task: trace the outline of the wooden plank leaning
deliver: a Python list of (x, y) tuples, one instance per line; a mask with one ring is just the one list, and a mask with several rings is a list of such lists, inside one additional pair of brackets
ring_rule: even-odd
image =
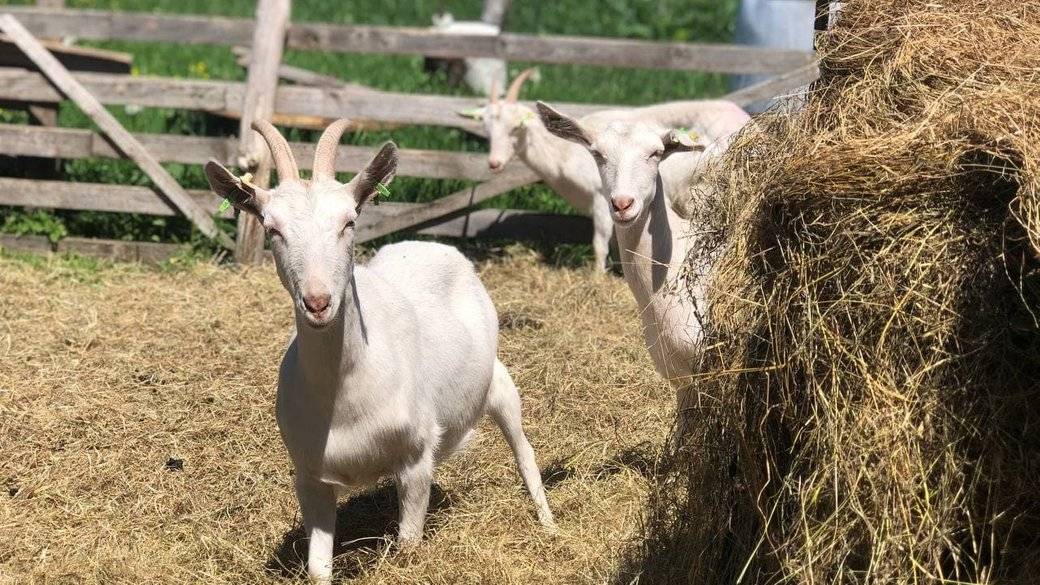
[[(278, 81), (278, 69), (282, 59), (285, 37), (291, 10), (290, 0), (259, 0), (257, 5), (256, 24), (253, 37), (252, 56), (248, 69), (247, 82), (239, 128), (239, 142), (240, 166), (254, 170), (254, 182), (264, 189), (270, 185), (271, 160), (269, 151), (261, 136), (250, 128), (255, 120), (269, 120), (273, 114)], [(235, 259), (240, 263), (254, 264), (263, 261), (264, 229), (256, 218), (249, 214), (241, 213), (238, 218), (238, 229), (235, 248)]]
[(119, 150), (139, 166), (169, 201), (174, 205), (205, 235), (216, 240), (222, 245), (230, 248), (233, 244), (230, 238), (217, 227), (212, 217), (193, 200), (177, 182), (123, 126), (106, 110), (96, 98), (74, 79), (70, 73), (10, 14), (0, 14), (0, 27), (36, 65), (45, 76), (65, 95), (96, 123), (105, 136), (112, 141)]
[(431, 202), (410, 208), (405, 212), (384, 218), (372, 224), (358, 226), (357, 241), (363, 242), (422, 224), (461, 212), (487, 199), (520, 187), (538, 182), (538, 177), (531, 171), (525, 168), (514, 170), (508, 170), (486, 182), (477, 184)]

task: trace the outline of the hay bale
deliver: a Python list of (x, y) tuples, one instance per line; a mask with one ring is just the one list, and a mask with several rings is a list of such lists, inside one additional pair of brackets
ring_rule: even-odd
[[(646, 545), (637, 547), (624, 573), (641, 573), (644, 582), (793, 583), (1034, 583), (1040, 563), (1040, 155), (1040, 1), (853, 0), (824, 40), (823, 75), (802, 112), (767, 114), (744, 132), (710, 177), (719, 195), (694, 193), (699, 224), (719, 228), (688, 261), (693, 267), (712, 257), (719, 270), (709, 284), (708, 344), (700, 390), (698, 433), (668, 461), (645, 524)], [(690, 285), (703, 283), (703, 275), (690, 274)]]

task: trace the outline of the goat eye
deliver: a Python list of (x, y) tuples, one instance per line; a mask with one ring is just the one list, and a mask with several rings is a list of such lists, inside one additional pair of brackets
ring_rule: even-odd
[(346, 222), (342, 230), (341, 229), (341, 233), (345, 232), (347, 229), (351, 229), (355, 227), (355, 220), (351, 220)]
[(269, 234), (272, 239), (276, 238), (280, 238), (284, 239), (283, 234), (277, 229), (273, 227), (269, 227), (267, 230)]

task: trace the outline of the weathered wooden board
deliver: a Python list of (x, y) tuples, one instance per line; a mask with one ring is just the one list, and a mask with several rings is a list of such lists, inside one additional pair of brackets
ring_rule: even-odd
[(435, 224), (424, 224), (413, 228), (418, 234), (462, 238), (479, 238), (530, 241), (547, 241), (559, 243), (579, 243), (588, 244), (592, 239), (592, 220), (583, 216), (539, 213), (530, 211), (493, 209), (472, 210), (461, 216), (454, 216), (447, 220), (439, 219)]
[[(802, 51), (768, 49), (721, 44), (658, 42), (602, 38), (508, 34), (496, 36), (460, 36), (434, 32), (426, 28), (416, 28), (296, 23), (288, 31), (288, 48), (346, 52), (394, 54), (419, 54), (443, 58), (491, 57), (509, 60), (627, 67), (709, 71), (731, 73), (779, 73), (810, 63), (812, 54)], [(227, 45), (247, 45), (251, 42), (252, 22), (246, 19), (88, 10), (46, 9), (31, 7), (10, 7), (5, 9), (17, 15), (40, 37), (58, 37), (69, 35), (96, 40), (115, 39)]]
[[(95, 158), (122, 158), (121, 154), (100, 135), (89, 130), (0, 124), (0, 155), (25, 156), (72, 159)], [(399, 176), (442, 179), (459, 179), (475, 181), (486, 181), (494, 176), (488, 171), (486, 154), (430, 150), (400, 149)], [(212, 158), (228, 166), (236, 165), (237, 139), (197, 136), (134, 133), (134, 137), (159, 161), (189, 164), (203, 164)], [(342, 172), (358, 172), (376, 153), (378, 148), (342, 145), (337, 149), (336, 170)], [(313, 163), (315, 144), (291, 142), (290, 146), (301, 168), (310, 169)]]
[[(316, 116), (335, 119), (343, 116), (392, 123), (456, 127), (477, 133), (483, 132), (483, 124), (460, 116), (456, 112), (484, 104), (483, 99), (385, 92), (372, 93), (353, 90), (295, 86), (279, 87), (275, 102), (275, 110), (278, 114)], [(238, 82), (121, 76), (81, 72), (74, 77), (104, 104), (130, 104), (151, 107), (164, 107), (218, 112), (240, 110), (246, 86)], [(0, 100), (43, 102), (57, 102), (63, 98), (39, 73), (13, 68), (0, 68)], [(579, 117), (605, 109), (621, 109), (616, 106), (592, 104), (554, 103), (554, 107), (570, 115)]]
[[(324, 120), (345, 116), (384, 122), (455, 127), (479, 133), (483, 133), (483, 124), (459, 116), (456, 112), (482, 105), (483, 99), (432, 95), (379, 92), (349, 87), (342, 88), (283, 86), (278, 89), (275, 107), (278, 115), (316, 116)], [(243, 95), (245, 85), (235, 82), (171, 79), (152, 77), (131, 77), (89, 73), (81, 73), (74, 76), (103, 103), (220, 111), (236, 111)], [(0, 100), (46, 103), (57, 102), (62, 98), (38, 73), (12, 68), (0, 68)], [(745, 104), (782, 94), (814, 80), (818, 75), (818, 66), (813, 63), (729, 94), (722, 98)], [(624, 109), (628, 107), (597, 104), (553, 103), (555, 107), (570, 115), (579, 117), (606, 109)]]
[[(589, 219), (581, 216), (549, 215), (526, 211), (485, 209), (452, 219), (446, 222), (421, 229), (417, 232), (423, 235), (440, 237), (543, 241), (562, 243), (585, 243), (591, 240), (592, 227)], [(67, 237), (54, 244), (43, 236), (19, 236), (0, 234), (0, 250), (25, 252), (37, 254), (70, 253), (122, 262), (159, 263), (167, 260), (183, 251), (183, 245), (162, 243)], [(270, 251), (263, 254), (265, 260), (270, 260)]]
[(47, 237), (27, 235), (20, 236), (8, 234), (0, 234), (0, 250), (9, 250), (42, 254), (50, 253), (53, 249), (53, 245)]
[[(321, 87), (351, 89), (356, 91), (372, 93), (378, 93), (378, 90), (359, 84), (346, 82), (334, 76), (323, 74), (306, 69), (281, 63), (278, 69), (279, 77), (284, 80), (301, 85), (316, 87)], [(240, 66), (248, 67), (251, 59), (251, 50), (246, 47), (233, 47), (232, 51), (237, 57), (236, 61)]]
[(165, 197), (196, 225), (201, 232), (228, 247), (232, 243), (229, 237), (217, 228), (211, 217), (194, 203), (183, 189), (131, 134), (80, 84), (73, 77), (15, 18), (8, 14), (0, 14), (0, 27), (54, 84), (94, 121), (110, 140), (117, 144), (120, 151), (135, 162), (161, 191)]
[[(335, 77), (282, 63), (278, 69), (278, 75), (283, 80), (303, 86), (331, 88), (376, 95), (378, 90), (359, 84), (345, 82)], [(271, 116), (272, 123), (282, 126), (322, 130), (337, 118), (321, 116), (284, 114), (276, 113)], [(351, 116), (352, 124), (347, 128), (347, 132), (368, 131), (380, 131), (391, 130), (401, 125), (361, 119)], [(248, 67), (251, 53), (248, 48), (235, 47), (231, 50), (237, 55), (237, 62), (244, 67)], [(238, 117), (237, 112), (214, 112), (215, 114), (234, 118)]]
[[(481, 209), (412, 226), (408, 231), (424, 235), (463, 238), (486, 238), (574, 243), (586, 243), (591, 240), (591, 220), (582, 216), (549, 214), (519, 210)], [(32, 205), (45, 208), (78, 209), (169, 216), (179, 215), (161, 200), (154, 191), (145, 187), (0, 178), (0, 205)], [(359, 238), (365, 240), (373, 238), (365, 226), (374, 226), (388, 218), (403, 217), (424, 206), (412, 203), (383, 203), (377, 206), (367, 206), (359, 220)], [(0, 246), (40, 252), (50, 251), (52, 247), (45, 237), (22, 238), (0, 235)], [(219, 199), (208, 191), (188, 191), (198, 203), (218, 215)], [(114, 249), (110, 244), (97, 244), (90, 249), (106, 252), (100, 255), (111, 257)], [(7, 246), (13, 240), (21, 241), (21, 246)], [(233, 217), (230, 209), (221, 215), (226, 218)], [(73, 242), (81, 239), (66, 238)], [(129, 245), (136, 242), (123, 242)]]
[(159, 243), (71, 237), (64, 238), (54, 245), (47, 238), (38, 236), (22, 236), (0, 235), (0, 249), (7, 251), (14, 251), (45, 255), (53, 253), (69, 253), (121, 262), (159, 263), (169, 259), (183, 250), (184, 245)]
[(365, 241), (386, 235), (458, 213), (488, 199), (516, 188), (537, 182), (538, 178), (530, 170), (523, 168), (516, 171), (508, 170), (490, 180), (459, 191), (426, 204), (419, 204), (376, 222), (368, 223), (359, 223), (357, 235), (359, 241)]
[(85, 256), (101, 258), (118, 262), (137, 262), (151, 264), (159, 263), (168, 260), (185, 249), (184, 245), (147, 242), (113, 240), (75, 237), (67, 237), (59, 241), (56, 246), (56, 252), (61, 254), (72, 253)]
[[(92, 72), (120, 74), (129, 74), (131, 70), (133, 57), (128, 53), (91, 48), (68, 46), (56, 41), (45, 40), (41, 42), (57, 59), (60, 63), (70, 70)], [(35, 64), (5, 35), (0, 35), (0, 67), (15, 67), (35, 69)]]
[[(42, 208), (99, 211), (121, 213), (136, 213), (168, 217), (179, 215), (178, 211), (160, 198), (154, 189), (138, 186), (58, 181), (46, 181), (0, 177), (0, 206), (32, 206)], [(478, 210), (468, 215), (484, 219), (466, 224), (457, 222), (459, 213), (453, 213), (449, 219), (440, 219), (445, 215), (460, 211), (463, 207), (432, 215), (428, 204), (386, 202), (367, 206), (358, 221), (358, 238), (362, 241), (421, 225), (420, 233), (435, 235), (477, 235), (496, 225), (499, 234), (517, 224), (511, 218), (521, 214), (545, 217), (553, 214), (530, 213), (513, 210)], [(202, 208), (212, 215), (229, 219), (234, 217), (233, 210), (219, 211), (220, 199), (209, 190), (188, 190), (189, 196)], [(479, 192), (477, 202), (495, 194), (492, 190), (504, 188), (503, 183), (489, 182), (490, 188)], [(515, 182), (524, 178), (506, 176), (507, 182)], [(533, 219), (524, 219), (522, 224), (531, 228)], [(391, 231), (383, 232), (390, 224), (395, 226)], [(492, 222), (490, 217), (500, 217)], [(563, 238), (557, 234), (553, 239)], [(578, 241), (589, 241), (590, 237)]]
[[(19, 206), (30, 206), (42, 208), (83, 210), (168, 216), (180, 215), (179, 211), (164, 200), (156, 190), (142, 186), (21, 179), (0, 177), (0, 205)], [(189, 190), (188, 195), (196, 205), (211, 215), (217, 216), (220, 199), (208, 190)], [(227, 218), (233, 218), (232, 210), (228, 210), (220, 216)]]

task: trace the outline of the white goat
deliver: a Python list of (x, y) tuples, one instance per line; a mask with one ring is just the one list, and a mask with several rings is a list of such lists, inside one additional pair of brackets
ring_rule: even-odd
[(511, 84), (504, 99), (499, 99), (497, 82), (490, 93), (490, 101), (487, 106), (458, 113), (464, 116), (483, 120), (488, 134), (489, 144), (488, 166), (494, 174), (501, 171), (516, 155), (549, 186), (580, 212), (592, 218), (593, 226), (592, 244), (596, 271), (606, 271), (609, 243), (613, 230), (608, 203), (596, 196), (600, 183), (594, 162), (582, 148), (567, 141), (559, 139), (548, 133), (532, 110), (517, 101), (524, 82), (536, 71), (531, 67), (519, 74)]
[[(523, 86), (535, 70), (527, 68), (514, 79), (503, 100), (498, 99), (497, 90), (490, 93), (490, 103), (483, 107), (462, 111), (460, 115), (484, 120), (489, 140), (488, 165), (492, 172), (500, 171), (516, 156), (529, 167), (549, 186), (579, 211), (591, 217), (593, 222), (593, 248), (597, 270), (605, 270), (610, 238), (614, 230), (609, 201), (599, 195), (603, 184), (594, 159), (582, 145), (557, 137), (550, 132), (533, 110), (517, 101)], [(580, 118), (581, 125), (594, 131), (605, 127), (614, 121), (648, 120), (669, 127), (692, 127), (707, 136), (719, 136), (727, 132), (733, 119), (748, 116), (734, 103), (718, 100), (692, 100), (672, 102), (625, 110), (604, 110)]]
[(295, 484), (309, 541), (308, 574), (326, 581), (331, 575), (337, 492), (343, 487), (370, 484), (389, 474), (396, 479), (400, 509), (400, 541), (407, 544), (421, 538), (435, 465), (465, 443), (484, 414), (489, 413), (506, 437), (543, 526), (553, 525), (534, 454), (522, 429), (520, 396), (509, 374), (497, 357), (497, 314), (470, 261), (452, 247), (433, 243), (405, 242), (383, 247), (365, 267), (354, 263), (355, 221), (365, 202), (394, 176), (398, 160), (396, 145), (387, 142), (364, 170), (345, 185), (336, 181), (333, 166), (337, 144), (349, 121), (341, 119), (328, 127), (317, 144), (312, 181), (301, 180), (287, 142), (270, 123), (260, 121), (253, 125), (270, 147), (280, 183), (274, 190), (260, 189), (211, 160), (204, 169), (212, 189), (242, 211), (257, 216), (270, 235), (278, 273), (294, 304), (297, 333), (284, 354), (279, 374), (276, 414), (282, 437), (296, 470)]
[(695, 179), (705, 157), (723, 151), (728, 145), (731, 136), (750, 119), (739, 107), (720, 105), (716, 116), (694, 126), (709, 145), (695, 143), (688, 131), (671, 129), (652, 119), (640, 119), (637, 113), (627, 119), (615, 119), (597, 130), (560, 113), (541, 102), (537, 102), (540, 118), (548, 131), (587, 150), (594, 160), (602, 181), (602, 198), (610, 204), (625, 277), (640, 309), (646, 345), (660, 374), (677, 389), (680, 409), (684, 406), (682, 390), (688, 383), (696, 365), (701, 326), (696, 312), (703, 307), (703, 289), (689, 297), (678, 290), (677, 277), (695, 235), (689, 222), (679, 217), (669, 205), (668, 193), (678, 193)]
[[(487, 95), (492, 95), (495, 79), (505, 79), (507, 68), (505, 60), (492, 58), (466, 58), (461, 60), (439, 59), (428, 59), (428, 68), (446, 67), (450, 83), (454, 85), (462, 81), (474, 91)], [(476, 21), (456, 21), (451, 13), (444, 12), (433, 16), (433, 31), (440, 33), (463, 36), (496, 36), (500, 34), (500, 26), (491, 23)]]

